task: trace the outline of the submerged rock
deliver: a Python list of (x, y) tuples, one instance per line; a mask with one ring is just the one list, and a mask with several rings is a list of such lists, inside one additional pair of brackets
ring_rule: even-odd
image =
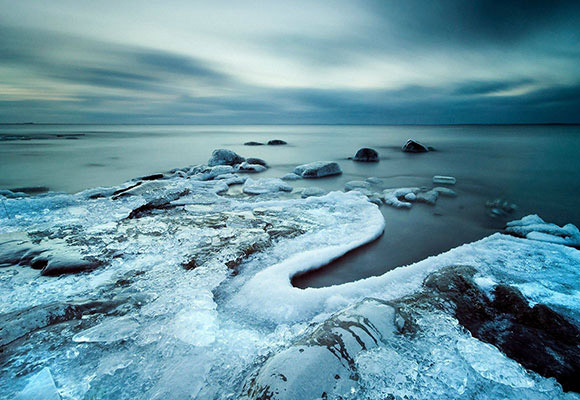
[(435, 205), (438, 199), (439, 193), (438, 191), (434, 190), (430, 190), (425, 192), (420, 192), (416, 194), (416, 201), (418, 202), (422, 202), (431, 205)]
[(403, 152), (416, 153), (420, 153), (427, 152), (429, 151), (428, 147), (414, 140), (410, 139), (403, 145), (402, 150)]
[(263, 178), (255, 180), (248, 178), (244, 184), (242, 189), (244, 193), (249, 194), (256, 195), (270, 193), (274, 193), (282, 191), (287, 192), (291, 192), (293, 188), (280, 179), (276, 178)]
[(365, 162), (378, 162), (379, 160), (379, 155), (377, 151), (371, 148), (360, 148), (356, 153), (353, 159), (354, 161)]
[(318, 161), (298, 166), (294, 169), (294, 173), (304, 178), (320, 178), (325, 176), (338, 175), (343, 173), (338, 163), (329, 161)]
[(345, 184), (345, 191), (349, 191), (357, 189), (370, 189), (370, 185), (368, 182), (362, 181), (350, 181), (346, 183)]
[(230, 150), (226, 149), (218, 149), (213, 151), (212, 155), (208, 162), (208, 166), (227, 165), (233, 166), (241, 163), (245, 161), (245, 158)]
[(302, 190), (301, 197), (304, 198), (315, 196), (320, 196), (324, 195), (328, 192), (327, 191), (318, 187), (309, 187)]
[(267, 142), (268, 145), (286, 145), (287, 143), (286, 141), (278, 139), (274, 139)]
[(379, 178), (375, 177), (369, 177), (364, 180), (367, 182), (368, 182), (373, 185), (379, 185), (383, 183), (383, 180)]

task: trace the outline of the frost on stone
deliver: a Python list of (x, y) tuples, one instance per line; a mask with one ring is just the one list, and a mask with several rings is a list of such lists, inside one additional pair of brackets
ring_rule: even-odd
[(540, 241), (562, 244), (576, 247), (580, 247), (580, 231), (574, 224), (567, 224), (562, 227), (560, 227), (555, 224), (546, 222), (537, 215), (529, 215), (519, 220), (512, 221), (507, 223), (505, 230), (508, 233), (529, 239)]
[(279, 178), (261, 178), (254, 180), (255, 179), (248, 178), (244, 184), (242, 189), (244, 193), (248, 194), (255, 195), (270, 193), (274, 193), (282, 191), (285, 192), (290, 192), (294, 189)]

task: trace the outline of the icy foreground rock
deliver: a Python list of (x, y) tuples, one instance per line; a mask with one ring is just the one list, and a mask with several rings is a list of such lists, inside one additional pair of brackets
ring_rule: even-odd
[[(580, 296), (572, 284), (580, 280), (580, 254), (573, 248), (496, 234), (488, 238), (377, 277), (332, 287), (302, 290), (291, 286), (291, 278), (302, 271), (318, 268), (381, 235), (386, 224), (378, 208), (358, 192), (333, 192), (321, 197), (281, 200), (274, 194), (250, 196), (227, 194), (230, 166), (195, 166), (171, 171), (158, 180), (131, 182), (115, 188), (99, 188), (73, 195), (57, 194), (3, 199), (12, 218), (0, 217), (0, 235), (16, 235), (54, 255), (61, 246), (73, 246), (82, 257), (97, 257), (102, 264), (92, 271), (55, 277), (43, 276), (27, 264), (25, 254), (17, 257), (21, 265), (6, 263), (0, 270), (0, 398), (13, 398), (25, 392), (36, 375), (48, 368), (53, 384), (43, 378), (38, 386), (65, 399), (157, 399), (180, 398), (211, 399), (257, 397), (260, 372), (275, 365), (274, 357), (308, 345), (308, 358), (329, 361), (312, 370), (311, 383), (328, 384), (327, 398), (373, 399), (396, 398), (578, 398), (564, 393), (556, 381), (528, 371), (490, 344), (471, 337), (452, 314), (435, 309), (415, 310), (416, 335), (408, 334), (413, 325), (385, 317), (394, 305), (381, 305), (420, 292), (426, 276), (449, 265), (470, 265), (477, 269), (473, 279), (484, 291), (505, 282), (518, 289), (530, 304), (544, 303), (577, 324), (580, 319)], [(337, 358), (323, 340), (344, 335), (348, 357)], [(351, 307), (369, 297), (376, 299)], [(301, 371), (294, 370), (293, 378), (298, 379)], [(350, 373), (357, 373), (358, 380), (350, 379)]]

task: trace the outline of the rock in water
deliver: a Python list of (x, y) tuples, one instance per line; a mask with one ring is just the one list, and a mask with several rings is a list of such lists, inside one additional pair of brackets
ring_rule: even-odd
[(257, 377), (247, 385), (250, 397), (257, 399), (325, 399), (329, 393), (346, 396), (351, 394), (351, 388), (359, 386), (355, 363), (356, 356), (362, 351), (374, 348), (385, 342), (398, 331), (394, 323), (395, 311), (393, 307), (382, 301), (374, 299), (366, 299), (361, 302), (335, 315), (320, 325), (308, 336), (284, 351), (273, 356), (261, 369)]
[(318, 187), (308, 187), (303, 190), (300, 197), (304, 198), (316, 196), (320, 196), (324, 195), (328, 192)]
[(429, 151), (428, 147), (414, 140), (410, 139), (409, 139), (402, 148), (403, 153), (404, 152), (415, 153), (420, 153), (427, 152)]
[(244, 184), (242, 189), (244, 193), (248, 194), (255, 195), (270, 193), (275, 193), (281, 191), (290, 192), (294, 189), (279, 178), (263, 178), (255, 180), (248, 178)]
[(363, 181), (350, 181), (345, 184), (345, 191), (349, 191), (357, 189), (370, 189), (370, 183)]
[(38, 373), (31, 378), (25, 388), (17, 395), (16, 400), (60, 400), (61, 396), (57, 390), (55, 383), (49, 368), (45, 367)]
[(302, 177), (301, 176), (294, 173), (288, 173), (281, 178), (282, 180), (286, 180), (290, 181), (302, 179)]
[(451, 176), (443, 176), (437, 175), (432, 177), (434, 178), (432, 179), (433, 183), (438, 184), (442, 184), (455, 185), (456, 181), (456, 178)]
[(369, 177), (364, 180), (367, 182), (368, 182), (373, 185), (379, 185), (383, 183), (383, 180), (379, 178), (375, 177)]
[(256, 173), (265, 171), (267, 169), (265, 166), (257, 164), (253, 164), (248, 162), (242, 162), (238, 167), (237, 171), (239, 172)]
[(282, 140), (276, 139), (275, 139), (267, 142), (268, 145), (286, 145), (287, 143), (287, 142)]
[(234, 165), (239, 164), (245, 161), (245, 158), (230, 150), (224, 149), (217, 149), (212, 152), (212, 155), (208, 162), (208, 166), (227, 165)]
[(265, 167), (269, 167), (268, 166), (265, 160), (259, 158), (255, 158), (251, 157), (253, 158), (247, 158), (246, 161), (247, 162), (250, 164), (256, 164), (261, 165)]
[(318, 161), (312, 163), (301, 165), (294, 169), (294, 173), (304, 178), (320, 178), (325, 176), (338, 175), (343, 173), (340, 167), (337, 162), (323, 161)]
[(250, 142), (245, 142), (244, 145), (249, 146), (259, 146), (264, 145), (263, 143), (254, 141), (248, 141)]
[(431, 190), (438, 192), (439, 194), (440, 195), (446, 197), (456, 197), (457, 195), (457, 193), (453, 190), (449, 188), (443, 187), (436, 187)]
[(353, 159), (354, 161), (367, 162), (378, 162), (379, 160), (379, 155), (377, 151), (371, 148), (360, 148), (356, 153)]
[(426, 192), (420, 192), (416, 194), (416, 201), (425, 203), (431, 205), (435, 205), (438, 199), (439, 193), (438, 191), (434, 190), (430, 190)]

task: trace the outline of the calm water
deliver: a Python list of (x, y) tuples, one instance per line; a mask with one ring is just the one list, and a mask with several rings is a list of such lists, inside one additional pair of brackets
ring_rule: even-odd
[[(290, 183), (297, 189), (310, 185), (330, 189), (342, 189), (346, 181), (374, 176), (384, 179), (380, 188), (412, 186), (431, 186), (432, 175), (438, 174), (455, 176), (458, 182), (454, 189), (459, 195), (456, 199), (440, 198), (436, 206), (417, 204), (410, 210), (397, 210), (384, 206), (382, 210), (387, 222), (386, 234), (375, 242), (344, 257), (322, 270), (295, 278), (296, 286), (327, 286), (383, 273), (387, 270), (416, 261), (488, 235), (504, 226), (505, 220), (488, 218), (484, 205), (486, 200), (505, 198), (519, 206), (513, 218), (536, 212), (545, 219), (559, 224), (572, 223), (580, 226), (580, 163), (578, 155), (580, 148), (580, 126), (182, 126), (0, 125), (0, 189), (24, 188), (31, 192), (60, 191), (73, 193), (91, 187), (116, 185), (135, 177), (183, 166), (207, 162), (213, 148), (228, 148), (243, 155), (264, 158), (272, 167), (260, 176), (282, 176), (299, 164), (319, 160), (336, 160), (344, 171), (343, 176)], [(362, 146), (375, 148), (381, 155), (380, 163), (356, 163), (345, 159)], [(425, 154), (404, 154), (399, 147), (409, 138), (414, 138), (439, 150)], [(273, 138), (286, 139), (288, 146), (247, 147), (242, 144), (251, 140), (264, 142)]]

